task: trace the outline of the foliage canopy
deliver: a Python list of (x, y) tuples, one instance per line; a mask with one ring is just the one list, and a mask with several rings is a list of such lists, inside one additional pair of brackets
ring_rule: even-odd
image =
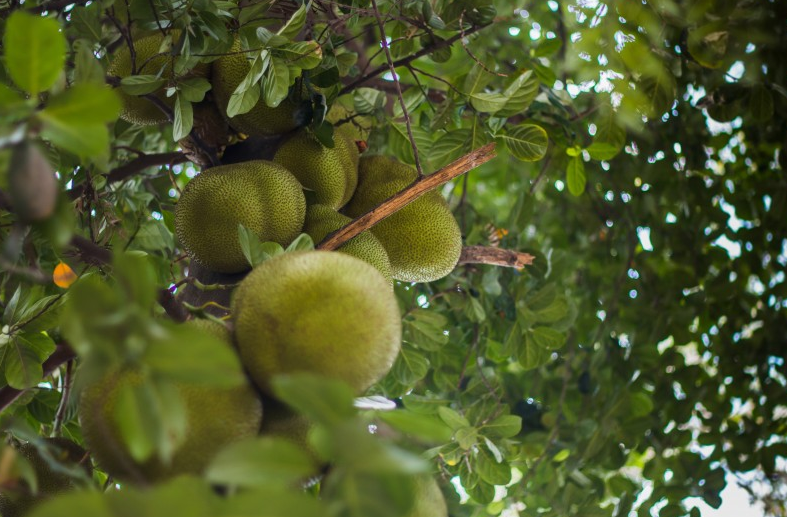
[[(534, 263), (519, 269), (467, 262), (436, 283), (395, 284), (403, 322), (403, 348), (390, 374), (357, 401), (345, 384), (302, 375), (282, 376), (273, 387), (278, 397), (316, 424), (308, 454), (279, 438), (257, 438), (223, 447), (202, 477), (116, 490), (99, 469), (90, 480), (78, 466), (69, 471), (80, 490), (39, 508), (35, 515), (115, 515), (132, 507), (138, 515), (403, 516), (414, 497), (405, 480), (427, 471), (439, 478), (452, 516), (555, 516), (700, 515), (693, 496), (716, 508), (730, 473), (775, 515), (784, 515), (787, 490), (785, 423), (787, 296), (787, 181), (783, 148), (787, 131), (787, 3), (777, 1), (701, 0), (511, 2), (506, 0), (251, 0), (0, 0), (0, 240), (0, 397), (3, 427), (11, 437), (45, 448), (44, 436), (61, 435), (82, 442), (76, 408), (80, 389), (109, 369), (134, 366), (146, 372), (141, 388), (130, 391), (115, 414), (135, 458), (169, 457), (183, 427), (181, 400), (168, 395), (177, 381), (227, 388), (243, 380), (235, 357), (212, 352), (211, 338), (173, 323), (193, 317), (226, 317), (233, 277), (212, 274), (185, 259), (174, 236), (174, 205), (196, 171), (218, 164), (273, 157), (281, 137), (214, 137), (222, 123), (207, 122), (202, 108), (214, 98), (205, 66), (230, 52), (237, 37), (250, 69), (224, 106), (230, 116), (248, 112), (260, 99), (270, 107), (307, 98), (295, 115), (327, 146), (334, 139), (331, 121), (351, 122), (371, 153), (392, 156), (428, 174), (493, 141), (499, 155), (441, 188), (462, 228), (463, 244), (531, 253)], [(120, 78), (108, 74), (112, 55), (155, 33), (173, 66)], [(144, 127), (118, 119), (123, 101), (118, 92), (152, 101), (170, 122)], [(240, 228), (241, 246), (253, 265), (286, 251)], [(0, 488), (13, 489), (20, 479), (35, 487), (35, 473), (19, 459), (11, 471), (0, 470)], [(317, 473), (314, 454), (332, 465), (322, 483), (300, 491), (296, 483)], [(308, 238), (299, 238), (288, 251), (313, 247)], [(350, 115), (331, 119), (330, 108)]]

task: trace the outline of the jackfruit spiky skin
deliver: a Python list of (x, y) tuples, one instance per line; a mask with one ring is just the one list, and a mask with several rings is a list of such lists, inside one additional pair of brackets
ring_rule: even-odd
[[(230, 126), (238, 132), (251, 136), (267, 136), (277, 134), (287, 133), (308, 122), (304, 119), (304, 111), (308, 111), (304, 103), (291, 100), (289, 97), (275, 107), (267, 106), (261, 95), (259, 102), (248, 112), (227, 118)], [(246, 53), (241, 53), (242, 48), (240, 40), (236, 38), (228, 53), (212, 63), (212, 81), (214, 97), (220, 112), (226, 116), (229, 101), (233, 93), (250, 71), (251, 63)]]
[[(200, 474), (218, 450), (230, 443), (257, 435), (262, 417), (262, 404), (252, 386), (248, 384), (227, 388), (178, 383), (176, 387), (182, 399), (186, 415), (186, 435), (184, 441), (174, 453), (171, 463), (164, 464), (156, 456), (141, 464), (135, 462), (125, 446), (114, 418), (120, 388), (124, 385), (139, 385), (142, 381), (141, 373), (133, 371), (112, 371), (83, 390), (80, 398), (79, 417), (85, 442), (98, 466), (118, 479), (138, 483), (146, 483), (170, 478), (183, 474)], [(220, 338), (223, 346), (232, 346), (229, 331), (221, 324), (206, 320), (186, 323)]]
[(190, 256), (208, 268), (218, 272), (229, 273), (241, 272), (250, 268), (241, 248), (238, 236), (238, 224), (243, 225), (264, 241), (274, 241), (286, 247), (299, 234), (304, 223), (306, 204), (302, 189), (296, 178), (285, 167), (262, 159), (235, 164), (215, 167), (203, 172), (191, 180), (186, 186), (175, 209), (175, 229), (179, 241)]
[(430, 476), (422, 476), (414, 479), (414, 505), (405, 517), (448, 517), (448, 512), (445, 499), (435, 479)]
[(343, 380), (359, 393), (364, 391), (388, 372), (397, 356), (401, 345), (401, 320), (398, 305), (388, 282), (373, 266), (348, 254), (323, 251), (304, 251), (279, 255), (260, 264), (241, 283), (234, 293), (232, 308), (235, 326), (235, 338), (242, 360), (252, 379), (264, 391), (269, 392), (271, 378), (278, 373), (308, 372)]
[[(33, 469), (38, 484), (37, 493), (33, 493), (27, 483), (23, 482), (15, 489), (13, 494), (0, 493), (0, 514), (4, 517), (15, 517), (27, 514), (35, 506), (52, 496), (75, 488), (74, 482), (70, 476), (63, 472), (55, 471), (41, 453), (37, 447), (30, 443), (24, 443), (17, 448), (17, 452), (29, 462)], [(80, 465), (84, 470), (85, 476), (89, 477), (92, 471), (86, 451), (81, 447), (69, 439), (59, 437), (55, 438), (45, 438), (46, 447), (54, 460), (61, 464), (71, 466)]]
[(348, 130), (337, 128), (334, 132), (334, 148), (326, 148), (312, 135), (303, 128), (278, 149), (273, 160), (282, 165), (292, 172), (307, 191), (306, 195), (310, 204), (319, 204), (338, 209), (348, 202), (355, 190), (358, 179), (358, 167), (359, 153), (357, 147)]
[[(460, 256), (462, 245), (461, 231), (446, 202), (438, 192), (432, 191), (427, 193), (371, 228), (372, 233), (381, 241), (388, 254), (394, 279), (410, 282), (428, 282), (440, 279), (447, 275), (455, 268)], [(364, 156), (359, 163), (359, 184), (353, 197), (343, 211), (353, 218), (360, 216), (412, 183), (417, 177), (416, 170), (391, 158), (380, 156)]]
[[(387, 253), (381, 242), (369, 231), (364, 231), (335, 250), (362, 259), (377, 268), (388, 281), (392, 283), (391, 268)], [(316, 244), (320, 242), (330, 233), (344, 226), (353, 220), (324, 205), (311, 205), (307, 209), (303, 232), (308, 234)]]
[[(158, 53), (165, 37), (158, 32), (151, 35), (135, 39), (133, 43), (135, 53), (136, 75), (160, 75), (164, 79), (170, 79), (174, 74), (174, 60), (171, 56)], [(136, 125), (154, 125), (168, 122), (167, 115), (153, 103), (144, 97), (127, 94), (119, 90), (122, 103), (120, 118)], [(132, 72), (132, 58), (128, 45), (123, 45), (117, 51), (108, 69), (108, 75), (123, 78), (130, 76)], [(196, 77), (206, 77), (209, 72), (209, 64), (198, 64), (189, 75)], [(154, 94), (170, 108), (174, 108), (175, 96), (167, 97), (163, 88)], [(177, 34), (173, 34), (173, 38), (177, 38)]]

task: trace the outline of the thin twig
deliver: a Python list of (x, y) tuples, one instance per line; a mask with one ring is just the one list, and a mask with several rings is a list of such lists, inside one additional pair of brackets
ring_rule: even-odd
[(387, 39), (383, 22), (378, 9), (376, 0), (372, 0), (372, 7), (380, 32), (381, 44), (386, 56), (392, 79), (395, 85), (398, 98), (403, 114), (408, 135), (414, 156), (415, 165), (419, 179), (423, 176), (423, 171), (421, 166), (419, 154), (412, 130), (410, 116), (403, 98), (401, 86), (395, 68)]
[(421, 177), (404, 189), (349, 223), (335, 232), (329, 235), (318, 245), (316, 249), (334, 250), (357, 235), (370, 228), (426, 193), (444, 184), (458, 176), (483, 164), (496, 156), (494, 143), (490, 143), (462, 157), (431, 175)]
[[(173, 165), (183, 163), (189, 161), (187, 157), (181, 152), (166, 152), (168, 153), (149, 154), (140, 156), (123, 165), (116, 168), (109, 172), (106, 177), (106, 183), (109, 184), (120, 182), (150, 167), (165, 165)], [(67, 191), (69, 198), (73, 200), (81, 196), (84, 192), (86, 187), (83, 183)]]
[(56, 437), (60, 435), (61, 429), (64, 422), (71, 390), (72, 380), (73, 360), (69, 360), (66, 365), (66, 371), (64, 376), (60, 402), (55, 417), (52, 435)]
[(530, 254), (513, 250), (502, 249), (497, 247), (475, 246), (466, 246), (462, 249), (458, 265), (467, 264), (484, 264), (505, 267), (522, 268), (533, 263), (535, 257)]
[[(405, 66), (421, 57), (428, 55), (442, 48), (450, 46), (455, 42), (462, 38), (463, 34), (457, 34), (447, 39), (438, 41), (433, 45), (425, 47), (413, 54), (395, 61), (393, 63), (395, 67)], [(379, 75), (389, 69), (388, 63), (377, 67), (370, 72), (355, 80), (343, 87), (338, 94), (339, 96), (352, 91), (362, 84)], [(474, 33), (490, 25), (477, 25), (462, 33), (466, 36)]]

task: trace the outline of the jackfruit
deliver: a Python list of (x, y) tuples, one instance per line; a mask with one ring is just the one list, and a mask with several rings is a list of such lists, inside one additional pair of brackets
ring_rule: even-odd
[(242, 361), (254, 382), (264, 391), (270, 391), (270, 379), (276, 374), (308, 372), (342, 380), (360, 394), (388, 372), (397, 356), (401, 345), (401, 320), (397, 302), (388, 282), (373, 266), (348, 254), (323, 251), (304, 251), (279, 255), (260, 264), (241, 283), (234, 293), (232, 304), (236, 340)]
[(302, 129), (280, 147), (275, 154), (273, 161), (282, 165), (292, 172), (307, 191), (306, 193), (308, 204), (321, 204), (337, 210), (347, 203), (355, 190), (358, 179), (358, 165), (359, 155), (357, 147), (347, 130), (337, 128), (334, 132), (334, 148), (326, 148), (313, 135)]
[[(427, 193), (371, 228), (372, 233), (381, 241), (388, 254), (394, 279), (410, 282), (430, 282), (446, 276), (455, 268), (461, 252), (462, 244), (461, 231), (446, 202), (438, 192), (432, 191)], [(351, 217), (355, 218), (365, 213), (415, 181), (417, 177), (416, 170), (391, 158), (380, 156), (362, 157), (359, 164), (359, 184), (353, 197), (343, 211)]]
[[(71, 475), (65, 470), (54, 470), (51, 461), (56, 462), (58, 467), (65, 469), (73, 469), (82, 470), (85, 479), (89, 479), (92, 471), (87, 453), (83, 448), (69, 439), (59, 437), (43, 439), (42, 443), (49, 455), (49, 459), (42, 456), (40, 448), (31, 443), (25, 443), (17, 446), (17, 452), (28, 461), (36, 477), (37, 487), (35, 493), (24, 480), (14, 484), (14, 488), (7, 493), (0, 493), (0, 514), (4, 517), (16, 517), (26, 514), (34, 507), (45, 500), (59, 493), (74, 489), (77, 485)], [(12, 486), (11, 480), (6, 480), (5, 486)]]
[[(248, 384), (227, 388), (179, 383), (175, 385), (182, 399), (186, 415), (186, 432), (185, 439), (174, 453), (171, 462), (165, 463), (155, 456), (140, 464), (134, 460), (121, 436), (119, 428), (114, 416), (121, 387), (126, 386), (138, 386), (144, 378), (138, 370), (109, 371), (110, 372), (84, 389), (80, 398), (79, 417), (85, 442), (98, 466), (118, 479), (141, 483), (146, 483), (169, 478), (182, 474), (200, 474), (219, 449), (228, 444), (257, 434), (262, 418), (262, 404), (253, 388)], [(221, 346), (232, 346), (230, 334), (226, 327), (216, 322), (198, 320), (185, 323), (217, 337)]]
[[(160, 49), (164, 41), (164, 36), (160, 32), (133, 40), (136, 69), (135, 75), (157, 75), (163, 79), (170, 80), (175, 78), (175, 59), (167, 53), (161, 53)], [(154, 125), (168, 122), (168, 118), (163, 111), (152, 102), (144, 97), (126, 94), (120, 89), (120, 94), (123, 104), (119, 116), (124, 120), (137, 125)], [(130, 76), (132, 72), (132, 58), (128, 45), (122, 45), (114, 56), (108, 70), (108, 75), (123, 78)], [(207, 77), (210, 69), (209, 65), (200, 63), (187, 75), (194, 77)], [(175, 97), (166, 97), (165, 88), (161, 88), (154, 93), (157, 98), (170, 108), (174, 107)], [(173, 35), (173, 40), (177, 40), (179, 32), (175, 31)]]
[[(370, 231), (364, 231), (335, 250), (362, 259), (377, 268), (388, 281), (392, 282), (390, 261), (382, 244)], [(349, 223), (352, 219), (324, 205), (312, 205), (307, 208), (303, 232), (308, 234), (316, 244), (320, 243), (326, 236)]]
[(274, 241), (286, 247), (300, 232), (304, 222), (306, 205), (301, 186), (293, 175), (282, 166), (268, 161), (256, 160), (236, 164), (214, 167), (203, 172), (191, 180), (186, 186), (175, 209), (175, 228), (178, 239), (187, 253), (195, 260), (211, 270), (227, 273), (241, 272), (250, 268), (241, 247), (238, 235), (238, 224), (243, 225), (264, 241)]
[[(290, 95), (296, 99), (287, 98), (275, 107), (267, 106), (262, 96), (256, 104), (250, 111), (227, 118), (230, 126), (238, 132), (251, 136), (265, 136), (289, 132), (307, 123), (311, 115), (311, 109), (308, 102), (300, 99), (298, 95), (294, 93)], [(251, 61), (246, 53), (241, 52), (242, 48), (240, 40), (236, 38), (228, 53), (212, 63), (212, 79), (214, 98), (221, 113), (226, 116), (228, 104), (235, 89), (239, 86), (251, 69)]]

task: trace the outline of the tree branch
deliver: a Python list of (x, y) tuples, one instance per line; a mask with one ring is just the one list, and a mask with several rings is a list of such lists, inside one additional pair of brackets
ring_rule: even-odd
[(465, 246), (462, 251), (457, 265), (468, 264), (484, 264), (505, 267), (522, 268), (533, 263), (535, 257), (527, 253), (493, 247), (477, 246)]
[[(450, 46), (464, 36), (468, 36), (488, 26), (488, 25), (482, 25), (474, 26), (463, 33), (457, 34), (447, 39), (438, 41), (433, 45), (426, 47), (411, 55), (393, 62), (394, 67), (406, 66), (413, 61), (432, 53), (442, 48)], [(388, 63), (379, 66), (370, 72), (346, 85), (339, 92), (339, 96), (349, 92), (364, 83), (389, 69)]]
[[(66, 343), (62, 342), (56, 345), (56, 349), (42, 365), (44, 379), (50, 375), (63, 364), (75, 358), (76, 354)], [(4, 410), (21, 396), (26, 390), (20, 390), (8, 386), (0, 388), (0, 413)]]
[[(120, 182), (150, 167), (164, 165), (173, 165), (189, 161), (187, 157), (181, 152), (169, 152), (167, 153), (149, 154), (143, 155), (109, 172), (106, 177), (107, 184)], [(76, 186), (67, 192), (70, 199), (73, 200), (81, 196), (86, 188), (84, 183)]]
[(368, 212), (355, 219), (335, 232), (329, 235), (318, 245), (316, 249), (335, 250), (344, 243), (388, 217), (427, 192), (440, 186), (460, 175), (487, 162), (496, 156), (494, 143), (490, 143), (464, 156), (436, 172), (430, 175), (421, 177), (407, 187)]

